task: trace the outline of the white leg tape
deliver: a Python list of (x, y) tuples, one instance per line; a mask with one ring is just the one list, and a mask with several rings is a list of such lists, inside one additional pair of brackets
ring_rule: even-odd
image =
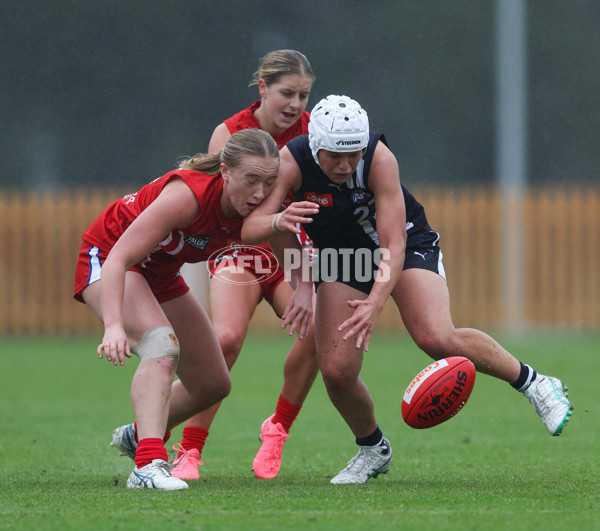
[(172, 327), (168, 326), (158, 326), (145, 332), (140, 341), (132, 351), (143, 361), (162, 358), (172, 359), (176, 366), (179, 360), (180, 350), (179, 342)]

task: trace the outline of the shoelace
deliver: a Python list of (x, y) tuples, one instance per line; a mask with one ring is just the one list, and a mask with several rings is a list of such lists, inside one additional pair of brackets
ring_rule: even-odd
[(367, 466), (370, 466), (372, 462), (376, 460), (380, 456), (372, 450), (367, 450), (362, 447), (358, 454), (352, 459), (348, 463), (346, 470), (351, 471), (349, 470), (353, 468), (357, 469), (361, 469)]
[(166, 476), (172, 476), (171, 471), (173, 467), (169, 462), (163, 461), (163, 462), (158, 464), (158, 467), (163, 471)]
[(282, 454), (282, 451), (286, 438), (279, 436), (269, 436), (269, 438), (274, 439), (273, 445), (270, 445), (271, 454), (270, 458), (277, 461), (277, 456)]
[[(180, 465), (183, 461), (186, 456), (190, 451), (183, 448), (180, 443), (176, 443), (173, 447), (174, 450), (178, 452), (171, 460), (170, 463), (171, 467), (174, 468)], [(203, 466), (204, 464), (199, 460), (197, 465)], [(181, 456), (178, 457), (179, 452), (182, 452)]]
[[(171, 469), (176, 467), (180, 465), (182, 462), (184, 458), (189, 452), (182, 447), (180, 443), (176, 443), (173, 447), (173, 449), (177, 451), (179, 453), (174, 456), (173, 457), (169, 463), (169, 465)], [(181, 456), (178, 457), (180, 451), (181, 452), (182, 452)]]
[[(553, 409), (551, 402), (547, 400), (547, 394), (541, 392), (545, 389), (542, 388), (543, 382), (534, 392), (534, 396), (536, 400), (534, 405), (536, 410), (539, 414), (546, 414)], [(553, 380), (548, 379), (548, 385), (550, 388), (551, 399), (557, 400), (564, 403), (566, 399), (565, 391), (562, 387), (558, 387)]]
[[(365, 462), (367, 458), (367, 451), (363, 449), (361, 449), (357, 455), (349, 461), (347, 466), (346, 469), (348, 471), (353, 468), (363, 468), (365, 464)], [(360, 460), (360, 463), (357, 462)]]

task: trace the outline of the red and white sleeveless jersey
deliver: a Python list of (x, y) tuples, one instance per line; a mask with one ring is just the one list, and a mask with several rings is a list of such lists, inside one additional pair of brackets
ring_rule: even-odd
[[(259, 100), (254, 102), (251, 106), (237, 113), (224, 121), (225, 124), (231, 134), (244, 129), (253, 128), (261, 129), (260, 125), (253, 113), (261, 106), (261, 101)], [(280, 150), (292, 139), (303, 134), (308, 134), (308, 125), (310, 117), (310, 113), (304, 111), (300, 117), (292, 126), (282, 133), (278, 135), (271, 135), (277, 144)]]
[(188, 170), (174, 170), (146, 185), (134, 194), (129, 194), (111, 204), (90, 226), (83, 234), (83, 239), (104, 251), (108, 252), (133, 221), (156, 199), (167, 183), (179, 177), (189, 186), (196, 196), (201, 208), (201, 213), (196, 220), (188, 226), (171, 231), (139, 265), (161, 274), (178, 271), (185, 262), (194, 263), (207, 260), (213, 252), (229, 248), (234, 249), (241, 244), (241, 230), (243, 219), (240, 215), (231, 218), (225, 217), (221, 204), (223, 181), (220, 174), (208, 175), (198, 171)]

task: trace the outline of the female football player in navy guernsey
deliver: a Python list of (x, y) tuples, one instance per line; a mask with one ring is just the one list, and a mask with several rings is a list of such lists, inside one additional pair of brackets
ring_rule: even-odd
[[(315, 335), (319, 366), (330, 398), (354, 434), (360, 451), (331, 482), (335, 484), (362, 483), (390, 469), (393, 450), (376, 422), (373, 400), (360, 378), (363, 350), (367, 350), (375, 322), (389, 295), (394, 299), (407, 330), (418, 346), (434, 359), (452, 356), (463, 356), (471, 360), (479, 371), (506, 381), (528, 398), (552, 435), (559, 435), (571, 415), (572, 406), (567, 397), (566, 388), (559, 379), (542, 375), (516, 359), (488, 335), (474, 329), (454, 328), (450, 312), (449, 297), (437, 234), (428, 224), (423, 208), (400, 182), (397, 162), (381, 134), (370, 133), (367, 114), (356, 101), (344, 96), (328, 96), (312, 109), (308, 135), (293, 139), (282, 151), (279, 175), (272, 194), (244, 222), (242, 237), (248, 243), (278, 237), (279, 243), (298, 253), (294, 236), (297, 223), (302, 223), (313, 242), (318, 259), (314, 262), (316, 291)], [(279, 205), (290, 189), (296, 202), (280, 213)]]
[[(256, 247), (242, 247), (209, 264), (212, 277), (210, 283), (211, 319), (229, 370), (233, 366), (238, 357), (248, 330), (250, 319), (263, 297), (280, 317), (293, 291), (276, 260), (270, 259), (270, 249), (266, 243)], [(209, 144), (209, 153), (217, 152), (236, 131), (248, 128), (259, 128), (271, 134), (280, 149), (291, 139), (308, 132), (309, 114), (305, 111), (310, 91), (315, 78), (310, 63), (302, 53), (294, 50), (276, 50), (268, 53), (261, 59), (250, 86), (257, 85), (261, 99), (219, 124), (214, 131)], [(307, 337), (297, 338), (293, 344), (284, 364), (284, 383), (273, 414), (262, 423), (260, 437), (262, 444), (253, 462), (254, 473), (259, 478), (273, 478), (279, 473), (284, 443), (318, 372), (312, 328)], [(202, 465), (201, 456), (212, 423), (220, 404), (216, 405), (186, 422), (181, 443), (174, 446), (178, 453), (179, 465), (173, 469), (173, 475), (182, 479), (199, 479), (198, 465)], [(304, 232), (301, 237), (303, 245), (309, 245)]]
[[(104, 336), (96, 351), (100, 358), (104, 356), (115, 365), (122, 365), (133, 352), (141, 359), (131, 384), (131, 397), (136, 423), (116, 429), (113, 433), (113, 444), (135, 460), (135, 467), (127, 482), (127, 487), (172, 490), (187, 488), (186, 482), (171, 475), (164, 444), (170, 429), (225, 397), (230, 391), (230, 377), (215, 334), (206, 314), (178, 272), (184, 263), (204, 261), (215, 251), (240, 240), (241, 221), (270, 193), (279, 168), (279, 150), (271, 135), (257, 129), (250, 129), (233, 134), (220, 153), (195, 156), (182, 162), (179, 169), (172, 171), (110, 205), (85, 231), (76, 269), (74, 298), (86, 303), (104, 324)], [(295, 312), (287, 310), (288, 323)], [(173, 383), (175, 373), (180, 378)]]

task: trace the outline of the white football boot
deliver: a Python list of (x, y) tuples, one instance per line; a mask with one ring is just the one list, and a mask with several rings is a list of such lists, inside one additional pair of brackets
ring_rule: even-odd
[(171, 465), (162, 459), (156, 459), (141, 468), (135, 467), (127, 481), (127, 488), (151, 489), (164, 490), (179, 490), (188, 488), (188, 484), (178, 478), (171, 475)]
[(118, 427), (113, 430), (111, 446), (117, 448), (119, 451), (121, 456), (128, 456), (134, 461), (138, 444), (135, 440), (135, 428), (134, 424), (129, 424), (127, 425)]
[(531, 384), (523, 393), (529, 400), (535, 410), (542, 419), (551, 435), (556, 436), (560, 435), (566, 424), (570, 419), (573, 409), (573, 405), (568, 399), (567, 387), (557, 378), (538, 374), (537, 378)]
[(391, 466), (392, 460), (392, 451), (391, 446), (388, 440), (384, 438), (384, 444), (371, 447), (361, 447), (358, 453), (348, 464), (348, 466), (338, 473), (330, 482), (332, 484), (361, 484), (366, 482), (372, 477), (387, 473)]

